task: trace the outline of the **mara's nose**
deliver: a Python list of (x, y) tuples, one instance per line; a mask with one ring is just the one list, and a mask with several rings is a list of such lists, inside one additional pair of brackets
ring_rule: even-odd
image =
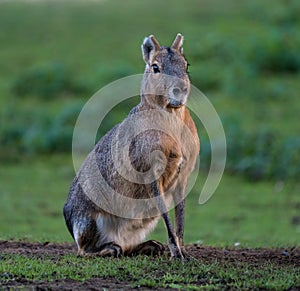
[(175, 97), (179, 97), (183, 95), (186, 95), (188, 91), (188, 88), (186, 87), (181, 88), (177, 87), (173, 88), (173, 93)]

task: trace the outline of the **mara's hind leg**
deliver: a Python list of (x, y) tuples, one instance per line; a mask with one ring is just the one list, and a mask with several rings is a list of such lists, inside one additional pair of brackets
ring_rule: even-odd
[(100, 237), (99, 236), (96, 223), (94, 220), (89, 220), (83, 219), (81, 220), (76, 222), (73, 227), (73, 231), (74, 239), (77, 245), (78, 249), (77, 255), (82, 256), (87, 254), (94, 253), (99, 251), (99, 247), (97, 247), (97, 241), (98, 243)]
[(118, 257), (122, 255), (123, 251), (121, 246), (113, 242), (108, 241), (105, 239), (105, 235), (101, 234), (97, 227), (97, 224), (95, 220), (87, 220), (85, 219), (75, 224), (73, 234), (74, 232), (74, 238), (78, 247), (77, 256), (97, 256), (106, 257), (110, 256), (114, 257)]
[(164, 245), (157, 241), (153, 240), (149, 240), (138, 245), (125, 254), (131, 256), (140, 255), (155, 256), (160, 255), (164, 253), (165, 249)]

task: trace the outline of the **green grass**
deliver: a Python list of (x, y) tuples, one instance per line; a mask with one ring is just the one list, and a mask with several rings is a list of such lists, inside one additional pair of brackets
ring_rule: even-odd
[[(294, 15), (299, 9), (298, 1), (290, 1), (288, 5), (281, 3), (253, 1), (246, 3), (226, 2), (226, 9), (221, 1), (204, 1), (200, 4), (195, 0), (188, 3), (154, 0), (151, 5), (137, 0), (123, 1), (115, 0), (96, 3), (69, 2), (59, 1), (30, 4), (10, 1), (0, 4), (1, 79), (0, 84), (0, 127), (5, 128), (19, 122), (24, 127), (38, 125), (43, 116), (55, 120), (61, 111), (67, 110), (76, 104), (82, 104), (97, 90), (108, 82), (130, 73), (141, 73), (144, 67), (139, 46), (144, 36), (154, 33), (163, 44), (169, 44), (179, 30), (185, 37), (185, 51), (191, 65), (190, 74), (196, 85), (206, 93), (220, 115), (235, 119), (245, 132), (253, 132), (263, 128), (271, 129), (280, 137), (298, 134), (300, 129), (298, 114), (300, 107), (298, 100), (299, 84), (299, 73), (262, 71), (252, 66), (260, 64), (255, 53), (259, 48), (271, 54), (276, 52), (276, 36), (281, 34), (290, 36), (299, 23)], [(270, 245), (275, 246), (299, 244), (300, 231), (299, 218), (299, 182), (295, 181), (266, 181), (254, 183), (226, 174), (217, 191), (209, 202), (201, 206), (197, 203), (202, 184), (200, 180), (187, 198), (186, 230), (185, 237), (186, 242), (200, 241), (205, 244), (222, 245), (231, 245), (238, 241), (243, 245), (252, 246)], [(5, 161), (8, 154), (18, 157), (19, 163), (0, 163), (0, 212), (1, 217), (0, 238), (27, 238), (31, 240), (47, 240), (68, 241), (70, 237), (65, 228), (61, 210), (74, 174), (70, 155), (35, 156), (33, 152), (28, 155), (28, 147), (15, 150), (15, 143), (1, 149), (0, 157)], [(50, 97), (33, 96), (15, 96), (12, 86), (19, 77), (33, 68), (42, 68), (57, 62), (63, 64), (68, 69), (70, 79), (87, 85), (87, 91)], [(162, 222), (152, 237), (165, 240), (165, 232)], [(111, 119), (116, 120), (130, 109), (120, 107)], [(299, 41), (295, 33), (289, 39), (292, 48)], [(257, 11), (263, 12), (266, 17), (261, 17)]]
[(258, 268), (257, 266), (243, 263), (234, 264), (228, 263), (221, 265), (217, 262), (207, 263), (193, 260), (185, 263), (175, 260), (170, 261), (168, 258), (161, 257), (156, 259), (144, 257), (113, 259), (93, 258), (88, 259), (80, 258), (71, 255), (66, 255), (54, 261), (51, 257), (37, 258), (31, 258), (19, 255), (2, 255), (0, 267), (0, 283), (11, 280), (24, 279), (36, 281), (47, 281), (69, 279), (80, 281), (84, 281), (94, 277), (100, 277), (104, 279), (112, 279), (127, 284), (132, 287), (165, 288), (172, 288), (188, 290), (220, 290), (226, 288), (232, 290), (257, 290), (261, 289), (268, 290), (287, 290), (300, 284), (299, 268), (288, 266), (277, 266), (267, 262)]
[(55, 156), (42, 158), (35, 161), (29, 159), (21, 164), (11, 164), (5, 165), (0, 168), (1, 185), (0, 188), (1, 194), (0, 198), (2, 211), (1, 216), (0, 238), (10, 239), (17, 238), (25, 238), (29, 240), (49, 240), (60, 241), (69, 240), (69, 237), (64, 226), (64, 222), (62, 214), (62, 208), (70, 184), (75, 174), (72, 165), (71, 160), (69, 156)]
[[(299, 117), (299, 72), (265, 70), (263, 59), (269, 58), (268, 65), (284, 60), (286, 56), (296, 63), (299, 52), (299, 1), (227, 1), (215, 0), (191, 1), (155, 0), (150, 2), (135, 0), (113, 0), (109, 1), (50, 1), (32, 4), (10, 1), (0, 2), (0, 131), (12, 127), (31, 128), (50, 119), (55, 121), (59, 114), (77, 104), (84, 104), (90, 96), (104, 85), (123, 76), (143, 72), (144, 66), (141, 55), (140, 46), (144, 37), (153, 33), (163, 45), (169, 45), (178, 31), (185, 36), (184, 50), (191, 65), (190, 72), (193, 83), (206, 94), (222, 118), (234, 120), (248, 134), (263, 129), (272, 131), (278, 139), (299, 135), (300, 128)], [(207, 263), (192, 261), (184, 264), (164, 258), (152, 259), (140, 257), (132, 259), (124, 258), (118, 260), (97, 258), (84, 259), (69, 255), (56, 260), (47, 256), (36, 258), (28, 256), (0, 254), (0, 283), (15, 279), (43, 280), (70, 279), (82, 281), (95, 277), (114, 278), (134, 287), (165, 287), (190, 290), (252, 289), (284, 290), (300, 285), (299, 268), (273, 265), (267, 262), (260, 267), (246, 263), (221, 265), (217, 262)], [(202, 169), (199, 180), (187, 198), (185, 233), (185, 242), (217, 246), (232, 246), (238, 241), (242, 247), (277, 247), (300, 246), (300, 210), (299, 179), (282, 181), (270, 180), (254, 183), (226, 173), (213, 197), (205, 205), (199, 205), (198, 200), (205, 174)], [(31, 241), (72, 242), (62, 216), (62, 208), (74, 175), (71, 154), (36, 155), (25, 147), (18, 148), (14, 142), (5, 147), (0, 142), (0, 239), (25, 239)], [(26, 81), (25, 75), (53, 65), (60, 64), (67, 69), (68, 79), (86, 88), (82, 91), (61, 92), (52, 96), (29, 93), (25, 96), (17, 96), (13, 88), (17, 81)], [(165, 242), (167, 237), (161, 221), (150, 237)], [(111, 124), (120, 119), (130, 108), (120, 106), (110, 117)]]
[[(240, 242), (242, 246), (256, 247), (263, 246), (288, 246), (299, 245), (300, 230), (297, 220), (299, 213), (300, 198), (298, 194), (298, 186), (294, 184), (278, 184), (271, 182), (262, 182), (254, 184), (239, 177), (224, 176), (216, 192), (206, 204), (199, 206), (198, 201), (205, 173), (200, 173), (200, 177), (192, 191), (187, 197), (185, 243), (201, 242), (206, 245), (227, 246), (233, 246), (235, 242)], [(37, 240), (44, 241), (70, 241), (71, 237), (67, 231), (62, 215), (62, 209), (68, 193), (69, 188), (75, 174), (72, 163), (71, 155), (54, 155), (54, 156), (26, 160), (21, 164), (5, 164), (0, 169), (0, 210), (1, 216), (0, 239), (19, 238), (25, 238), (31, 241)], [(165, 242), (167, 240), (164, 226), (162, 221), (151, 237)]]
[[(201, 187), (201, 183), (197, 183), (187, 198), (186, 215), (186, 226), (185, 241), (188, 243), (199, 242), (204, 244), (220, 246), (233, 246), (235, 242), (239, 242), (243, 246), (251, 247), (272, 246), (276, 247), (288, 245), (299, 245), (300, 231), (299, 225), (292, 221), (298, 217), (299, 209), (299, 196), (297, 192), (298, 187), (293, 185), (286, 184), (282, 185), (268, 182), (263, 182), (254, 184), (246, 181), (240, 178), (225, 175), (222, 180), (216, 192), (206, 204), (202, 205), (197, 204)], [(166, 233), (162, 222), (156, 231), (153, 235), (154, 238), (160, 239)]]
[[(31, 100), (16, 100), (10, 89), (18, 76), (32, 68), (55, 62), (60, 62), (67, 66), (72, 77), (88, 85), (88, 94), (78, 94), (86, 100), (94, 92), (108, 82), (117, 79), (125, 73), (141, 73), (144, 66), (139, 48), (143, 38), (153, 32), (163, 44), (169, 44), (179, 30), (185, 37), (185, 51), (191, 65), (190, 72), (195, 84), (207, 94), (221, 116), (239, 114), (247, 130), (254, 130), (259, 126), (268, 127), (285, 135), (298, 134), (300, 127), (297, 114), (300, 109), (298, 99), (299, 86), (298, 75), (273, 74), (269, 72), (253, 72), (251, 56), (263, 41), (283, 27), (277, 23), (290, 17), (294, 22), (291, 26), (296, 28), (298, 23), (293, 18), (293, 14), (300, 9), (296, 1), (290, 1), (289, 6), (279, 1), (275, 4), (271, 1), (237, 4), (236, 1), (226, 1), (226, 9), (221, 1), (203, 1), (200, 6), (198, 1), (193, 0), (187, 5), (179, 1), (174, 2), (169, 0), (163, 2), (155, 0), (149, 6), (147, 2), (132, 0), (124, 2), (115, 0), (96, 3), (64, 2), (59, 1), (33, 4), (15, 3), (1, 3), (0, 16), (1, 67), (0, 96), (0, 107), (3, 111), (8, 104), (17, 107), (35, 105), (36, 110), (45, 106), (45, 100), (31, 105)], [(216, 86), (206, 86), (208, 81), (218, 75), (220, 80)], [(296, 32), (289, 39), (297, 45)], [(270, 83), (278, 85), (280, 89), (267, 88)], [(69, 106), (63, 100), (60, 106)], [(272, 94), (279, 94), (279, 98), (273, 98)], [(266, 17), (260, 17), (258, 11)]]

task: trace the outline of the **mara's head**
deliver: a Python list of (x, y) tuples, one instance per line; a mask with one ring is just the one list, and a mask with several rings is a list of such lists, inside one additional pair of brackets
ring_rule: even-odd
[(143, 40), (142, 49), (143, 58), (146, 64), (142, 86), (142, 98), (146, 98), (148, 102), (164, 108), (180, 108), (186, 104), (190, 89), (190, 82), (187, 70), (188, 68), (188, 64), (183, 54), (183, 36), (178, 33), (173, 43), (170, 47), (161, 46), (154, 36), (151, 35)]

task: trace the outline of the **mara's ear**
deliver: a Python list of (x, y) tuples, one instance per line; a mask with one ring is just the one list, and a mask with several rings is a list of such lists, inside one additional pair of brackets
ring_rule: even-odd
[(183, 39), (184, 39), (182, 35), (179, 33), (178, 33), (171, 47), (176, 50), (177, 50), (181, 53), (183, 53)]
[(160, 49), (160, 46), (158, 42), (154, 36), (153, 35), (149, 35), (151, 36), (145, 38), (142, 45), (142, 52), (144, 61), (148, 64), (150, 64), (152, 60), (154, 53)]

